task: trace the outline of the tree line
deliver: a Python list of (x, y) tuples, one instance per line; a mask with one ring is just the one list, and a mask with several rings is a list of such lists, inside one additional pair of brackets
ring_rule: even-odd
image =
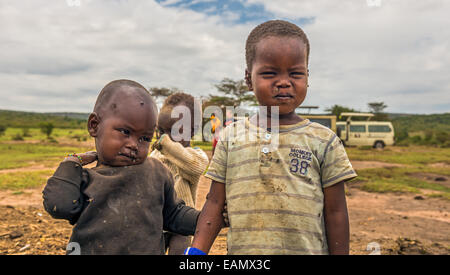
[[(397, 141), (403, 141), (411, 143), (423, 144), (448, 143), (450, 147), (450, 114), (426, 115), (413, 115), (392, 117), (384, 111), (389, 106), (382, 102), (369, 102), (367, 105), (369, 112), (375, 114), (370, 120), (379, 121), (392, 121), (395, 129)], [(80, 129), (85, 128), (88, 114), (77, 114), (72, 118), (70, 114), (64, 115), (19, 112), (13, 111), (0, 111), (0, 135), (2, 135), (8, 127), (23, 128), (24, 136), (28, 133), (27, 128), (39, 128), (50, 138), (53, 128), (76, 128)], [(202, 98), (203, 109), (209, 106), (220, 106), (225, 114), (225, 106), (239, 106), (244, 103), (250, 106), (257, 106), (257, 101), (255, 95), (248, 88), (243, 79), (235, 80), (228, 78), (223, 78), (220, 82), (214, 85), (218, 93), (210, 94), (206, 97)], [(175, 87), (149, 87), (148, 90), (157, 101), (162, 101), (169, 96), (182, 90)], [(341, 113), (346, 112), (359, 112), (359, 111), (349, 107), (336, 104), (325, 109), (328, 114), (335, 115), (338, 121), (346, 120), (345, 117), (341, 117)], [(420, 135), (413, 135), (416, 131)], [(85, 120), (79, 118), (85, 116)], [(357, 121), (358, 118), (351, 118)]]

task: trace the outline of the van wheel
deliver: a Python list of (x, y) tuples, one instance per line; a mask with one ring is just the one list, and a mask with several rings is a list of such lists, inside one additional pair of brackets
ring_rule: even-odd
[(374, 148), (379, 149), (383, 149), (385, 146), (383, 142), (381, 141), (376, 141), (374, 145)]

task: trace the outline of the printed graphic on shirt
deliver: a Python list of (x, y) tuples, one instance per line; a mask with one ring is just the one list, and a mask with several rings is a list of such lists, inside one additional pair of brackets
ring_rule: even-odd
[(291, 148), (289, 155), (290, 161), (290, 172), (294, 174), (300, 174), (304, 176), (306, 176), (308, 172), (308, 168), (311, 166), (312, 156), (312, 152), (310, 152), (306, 150), (298, 148)]

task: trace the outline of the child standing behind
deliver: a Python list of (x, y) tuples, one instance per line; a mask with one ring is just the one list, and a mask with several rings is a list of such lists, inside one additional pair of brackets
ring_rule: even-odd
[[(349, 254), (349, 225), (344, 186), (344, 181), (356, 177), (341, 141), (331, 130), (321, 125), (302, 118), (296, 114), (295, 109), (305, 100), (308, 84), (308, 70), (309, 42), (303, 31), (298, 26), (285, 21), (276, 20), (266, 22), (256, 27), (249, 35), (246, 45), (246, 81), (248, 86), (255, 94), (260, 106), (267, 106), (267, 111), (261, 111), (253, 117), (229, 125), (221, 134), (213, 159), (205, 176), (213, 179), (208, 198), (200, 215), (191, 249), (186, 250), (186, 254), (198, 254), (207, 253), (223, 224), (222, 212), (226, 198), (230, 225), (227, 241), (229, 254)], [(278, 107), (279, 117), (279, 133), (261, 125), (272, 125), (271, 107)], [(241, 137), (248, 134), (248, 138)]]
[[(156, 158), (166, 165), (172, 174), (175, 182), (175, 189), (177, 196), (185, 202), (187, 206), (195, 207), (197, 187), (200, 177), (206, 169), (209, 162), (208, 157), (201, 148), (190, 148), (190, 140), (194, 134), (194, 127), (191, 127), (191, 134), (188, 140), (181, 139), (181, 137), (177, 138), (174, 133), (178, 130), (172, 130), (173, 125), (179, 120), (171, 117), (172, 109), (178, 106), (186, 106), (190, 114), (184, 117), (191, 117), (191, 126), (193, 126), (194, 110), (195, 101), (191, 95), (183, 93), (177, 93), (168, 97), (164, 103), (158, 118), (157, 126), (158, 140), (154, 143), (150, 157)], [(170, 232), (166, 232), (165, 235), (166, 246), (169, 250), (169, 255), (181, 255), (186, 248), (191, 244), (191, 237), (185, 236)]]

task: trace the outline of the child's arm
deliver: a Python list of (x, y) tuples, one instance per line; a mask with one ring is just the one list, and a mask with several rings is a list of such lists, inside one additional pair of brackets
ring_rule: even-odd
[(349, 221), (346, 202), (345, 194), (344, 181), (343, 181), (324, 189), (324, 215), (326, 232), (327, 236), (329, 253), (332, 255), (342, 254), (347, 255), (349, 254)]
[(156, 147), (167, 159), (179, 168), (181, 172), (189, 175), (200, 176), (205, 170), (208, 164), (208, 158), (206, 154), (201, 150), (197, 150), (189, 147), (185, 148), (180, 143), (172, 141), (168, 135), (164, 135), (157, 141), (158, 145), (154, 147)]
[(49, 178), (43, 192), (43, 204), (45, 209), (53, 218), (60, 219), (68, 219), (71, 224), (75, 224), (83, 208), (83, 197), (81, 191), (81, 186), (83, 179), (82, 165), (86, 164), (95, 160), (96, 156), (95, 152), (89, 152), (78, 156), (82, 159), (80, 160), (78, 157), (72, 156), (67, 157), (59, 166), (53, 176)]
[(224, 224), (222, 212), (223, 212), (225, 200), (225, 184), (213, 181), (209, 193), (207, 196), (207, 200), (199, 216), (193, 242), (192, 247), (199, 249), (206, 253), (208, 253), (216, 238)]
[(185, 205), (184, 201), (178, 198), (177, 198), (175, 190), (172, 176), (167, 168), (163, 167), (164, 173), (163, 177), (165, 178), (164, 185), (164, 198), (163, 221), (163, 229), (172, 232), (183, 235), (194, 235), (197, 222), (200, 212), (193, 208)]

